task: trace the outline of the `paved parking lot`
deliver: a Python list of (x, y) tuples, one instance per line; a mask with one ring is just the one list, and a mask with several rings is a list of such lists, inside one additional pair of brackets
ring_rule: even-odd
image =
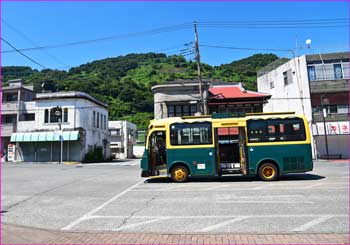
[(87, 165), (79, 166), (28, 164), (3, 164), (2, 169), (2, 222), (33, 227), (67, 231), (113, 231), (135, 233), (190, 234), (276, 234), (299, 233), (349, 233), (349, 162), (316, 162), (314, 171), (307, 174), (296, 174), (284, 176), (278, 182), (263, 182), (254, 178), (230, 177), (203, 179), (193, 179), (184, 184), (172, 183), (167, 178), (141, 179), (137, 160), (121, 164)]

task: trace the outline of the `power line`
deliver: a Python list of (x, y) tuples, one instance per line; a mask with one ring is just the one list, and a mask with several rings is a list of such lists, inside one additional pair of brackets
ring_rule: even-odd
[(2, 37), (1, 36), (1, 40), (11, 47), (11, 48), (15, 49), (13, 50), (26, 58), (32, 62), (38, 65), (44, 69), (46, 69), (48, 68), (44, 66), (30, 57), (25, 54), (12, 45), (12, 44), (7, 41)]
[(258, 48), (242, 47), (238, 47), (226, 46), (212, 45), (202, 44), (198, 46), (204, 47), (215, 48), (222, 49), (226, 49), (243, 50), (261, 51), (263, 50), (268, 51), (269, 51), (292, 52), (292, 50), (290, 49), (284, 49), (266, 48)]
[(279, 25), (275, 26), (263, 25), (218, 25), (198, 24), (199, 27), (206, 28), (223, 28), (242, 29), (287, 29), (300, 28), (304, 29), (321, 28), (332, 28), (349, 27), (349, 24), (345, 25), (327, 25), (323, 26), (319, 25), (307, 26), (301, 26), (293, 25), (295, 26), (289, 25)]
[(348, 18), (333, 18), (331, 19), (305, 19), (283, 20), (245, 20), (239, 21), (241, 20), (229, 21), (201, 21), (198, 23), (263, 23), (288, 23), (307, 22), (305, 23), (314, 22), (331, 22), (346, 21), (350, 21), (350, 19)]
[[(140, 32), (128, 33), (129, 34), (116, 35), (99, 38), (87, 40), (72, 42), (64, 43), (60, 44), (43, 46), (18, 49), (21, 51), (30, 51), (48, 49), (56, 48), (60, 48), (70, 46), (84, 45), (98, 42), (112, 40), (119, 39), (123, 39), (132, 37), (136, 37), (152, 35), (168, 32), (176, 31), (191, 28), (191, 24), (189, 23), (185, 23), (181, 24), (158, 28)], [(11, 50), (4, 50), (6, 51), (2, 51), (2, 53), (9, 53), (14, 52)]]
[[(24, 33), (10, 24), (2, 18), (1, 19), (1, 20), (6, 26), (19, 35), (24, 39), (28, 41), (30, 43), (35, 46), (38, 46), (38, 44), (32, 40)], [(68, 65), (64, 63), (59, 59), (55, 56), (44, 50), (43, 52), (48, 56), (54, 60), (58, 63), (67, 67)]]

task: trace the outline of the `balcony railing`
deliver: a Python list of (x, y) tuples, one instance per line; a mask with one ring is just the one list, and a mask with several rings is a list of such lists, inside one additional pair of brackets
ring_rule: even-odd
[(4, 137), (10, 137), (14, 131), (16, 127), (15, 126), (13, 123), (5, 123), (1, 125), (1, 136)]
[(1, 114), (17, 114), (18, 110), (18, 102), (16, 101), (14, 102), (2, 102)]

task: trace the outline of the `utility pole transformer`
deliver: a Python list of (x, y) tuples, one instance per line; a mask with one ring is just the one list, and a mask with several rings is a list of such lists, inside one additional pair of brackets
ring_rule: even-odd
[(197, 28), (196, 21), (194, 21), (195, 40), (195, 52), (197, 65), (198, 77), (199, 83), (200, 101), (200, 112), (202, 116), (205, 112), (206, 113), (204, 108), (205, 108), (203, 96), (203, 86), (201, 70), (200, 59), (199, 45)]

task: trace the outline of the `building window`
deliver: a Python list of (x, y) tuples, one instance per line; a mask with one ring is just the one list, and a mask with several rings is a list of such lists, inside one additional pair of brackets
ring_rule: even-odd
[(269, 86), (270, 84), (270, 89), (272, 89), (276, 86), (274, 86), (274, 82), (272, 81), (270, 81)]
[(347, 105), (339, 105), (338, 104), (337, 109), (338, 114), (348, 114), (349, 112), (349, 106)]
[(16, 117), (12, 116), (6, 116), (3, 118), (3, 122), (6, 124), (11, 124), (16, 123)]
[(97, 112), (97, 120), (96, 127), (99, 128), (99, 112)]
[(20, 119), (19, 121), (35, 121), (35, 114), (33, 113), (25, 113), (27, 114), (23, 114), (22, 118), (21, 116)]
[(93, 127), (96, 127), (96, 113), (97, 112), (93, 111)]
[(189, 105), (183, 105), (182, 110), (183, 117), (184, 116), (189, 116), (190, 114), (189, 109)]
[(68, 108), (64, 108), (63, 112), (64, 110), (63, 117), (63, 122), (68, 122)]
[(48, 123), (49, 121), (49, 110), (47, 109), (45, 109), (44, 123)]
[(171, 145), (193, 145), (212, 144), (212, 127), (210, 122), (204, 122), (200, 123), (176, 123), (171, 125), (170, 128), (170, 137)]
[(322, 115), (323, 108), (325, 108), (327, 114), (349, 114), (350, 110), (348, 105), (342, 104), (344, 105), (330, 105), (318, 106), (312, 107), (313, 116), (314, 115)]
[(17, 93), (15, 94), (7, 94), (6, 97), (6, 102), (13, 102), (18, 100), (18, 94)]
[(343, 78), (349, 78), (350, 76), (350, 63), (348, 62), (343, 62), (342, 64)]
[(168, 117), (174, 117), (175, 115), (174, 110), (174, 106), (172, 105), (168, 105)]
[(334, 74), (334, 78), (337, 79), (342, 79), (343, 77), (341, 64), (333, 64)]
[(100, 128), (103, 129), (103, 115), (101, 113), (100, 117), (100, 121), (101, 125)]
[(288, 70), (284, 72), (283, 71), (283, 76), (284, 84), (285, 86), (292, 83), (292, 80), (291, 69)]
[(310, 81), (314, 81), (316, 80), (315, 67), (316, 66), (309, 66), (307, 67), (308, 73), (309, 82)]
[[(62, 109), (60, 108), (55, 107), (55, 108), (50, 109), (50, 113), (49, 118), (50, 123), (58, 123), (60, 117), (61, 117), (62, 120)], [(60, 111), (61, 112), (61, 116), (58, 116), (56, 115), (56, 111)]]
[(119, 129), (114, 129), (116, 130), (111, 130), (111, 135), (114, 136), (121, 136), (121, 130)]
[(178, 105), (167, 105), (168, 113), (168, 117), (173, 117), (190, 116), (194, 116), (197, 111), (197, 105), (195, 104), (182, 104)]
[[(50, 109), (45, 109), (44, 114), (44, 123), (58, 123), (60, 118), (61, 122), (68, 122), (68, 108), (55, 107)], [(56, 115), (56, 111), (60, 111), (61, 115), (59, 116)]]

